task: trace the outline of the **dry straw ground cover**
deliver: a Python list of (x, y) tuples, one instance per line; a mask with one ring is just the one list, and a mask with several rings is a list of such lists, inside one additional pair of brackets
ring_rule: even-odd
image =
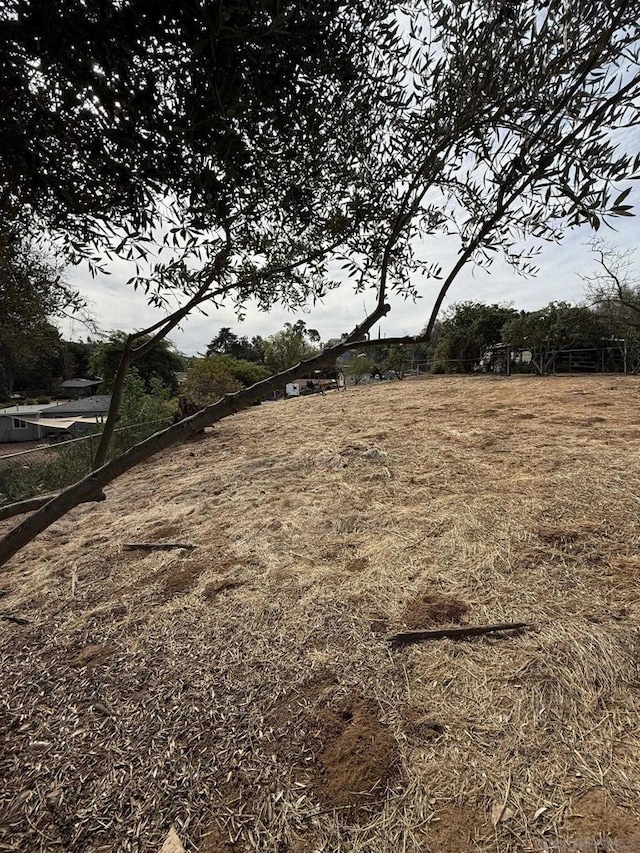
[[(206, 853), (353, 851), (640, 851), (640, 647), (639, 638), (640, 380), (634, 377), (511, 378), (434, 378), (368, 387), (254, 408), (222, 423), (215, 430), (130, 474), (110, 489), (106, 503), (78, 509), (31, 545), (1, 578), (1, 611), (31, 618), (29, 626), (1, 621), (0, 851), (157, 851), (173, 824), (187, 851)], [(424, 643), (391, 650), (386, 639), (395, 629), (527, 621), (537, 627), (519, 634)], [(127, 542), (194, 543), (194, 551), (126, 551)]]

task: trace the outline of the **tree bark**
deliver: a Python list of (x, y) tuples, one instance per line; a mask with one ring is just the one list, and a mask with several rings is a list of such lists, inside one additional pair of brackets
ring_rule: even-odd
[(106, 460), (111, 441), (115, 430), (124, 391), (124, 384), (129, 368), (135, 357), (132, 347), (133, 336), (129, 335), (126, 340), (124, 349), (118, 367), (114, 381), (108, 415), (100, 439), (92, 465), (94, 470), (102, 466)]
[[(58, 493), (55, 493), (7, 505), (0, 508), (0, 522), (15, 516), (35, 511), (44, 506), (56, 497)], [(105, 500), (105, 495), (102, 492), (93, 499), (99, 501)]]

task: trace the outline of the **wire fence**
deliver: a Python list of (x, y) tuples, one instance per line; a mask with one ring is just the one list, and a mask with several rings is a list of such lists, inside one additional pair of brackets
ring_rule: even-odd
[[(102, 431), (92, 434), (48, 444), (41, 443), (32, 448), (11, 453), (11, 445), (0, 445), (0, 462), (0, 507), (65, 488), (91, 472)], [(123, 453), (135, 444), (171, 424), (172, 418), (129, 425), (116, 429), (111, 444), (108, 458), (113, 458)]]
[(449, 359), (439, 358), (424, 361), (414, 362), (413, 367), (417, 374), (436, 373), (472, 373), (476, 372), (553, 374), (558, 373), (637, 373), (640, 367), (640, 354), (636, 348), (616, 344), (612, 346), (584, 348), (562, 348), (543, 350), (534, 352), (516, 348), (495, 348), (478, 357)]

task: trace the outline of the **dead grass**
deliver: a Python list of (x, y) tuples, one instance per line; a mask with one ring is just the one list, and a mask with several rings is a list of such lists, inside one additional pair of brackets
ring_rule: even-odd
[[(511, 853), (559, 848), (625, 850), (639, 846), (636, 809), (640, 792), (640, 594), (640, 447), (637, 420), (640, 385), (636, 378), (436, 378), (357, 389), (252, 409), (220, 424), (213, 433), (131, 473), (109, 490), (107, 502), (76, 509), (16, 558), (2, 578), (2, 611), (30, 617), (27, 627), (0, 621), (0, 717), (4, 741), (0, 761), (0, 846), (19, 851), (156, 851), (174, 823), (187, 851), (323, 851), (396, 853), (484, 851)], [(472, 623), (530, 621), (538, 628), (518, 636), (416, 645), (390, 652), (384, 632), (460, 621)], [(126, 552), (123, 543), (179, 540), (198, 546), (193, 552)]]

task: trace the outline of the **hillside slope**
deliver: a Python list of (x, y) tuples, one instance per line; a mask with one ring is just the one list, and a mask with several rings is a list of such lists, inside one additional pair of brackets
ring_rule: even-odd
[[(512, 851), (553, 849), (640, 849), (640, 821), (633, 815), (640, 791), (639, 567), (640, 385), (636, 377), (552, 378), (435, 378), (372, 386), (254, 408), (219, 424), (212, 432), (138, 468), (109, 488), (107, 502), (76, 509), (13, 560), (1, 579), (0, 611), (30, 618), (26, 626), (0, 620), (0, 716), (5, 739), (0, 759), (0, 849), (23, 851), (157, 851), (172, 824), (187, 850), (211, 853), (345, 851)], [(526, 621), (536, 627), (519, 634), (424, 643), (391, 650), (386, 639), (395, 629)], [(185, 543), (194, 548), (153, 552), (125, 549), (130, 543)]]

